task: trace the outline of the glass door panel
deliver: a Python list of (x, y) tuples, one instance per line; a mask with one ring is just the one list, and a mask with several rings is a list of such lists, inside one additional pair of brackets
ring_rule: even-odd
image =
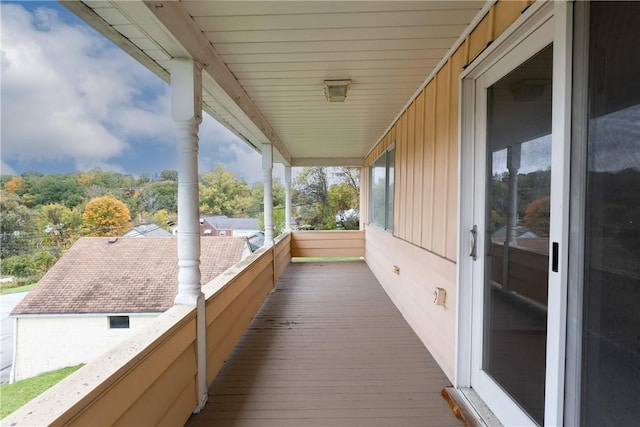
[(543, 424), (544, 406), (549, 247), (551, 155), (552, 46), (548, 46), (517, 68), (487, 88), (487, 121), (486, 158), (487, 170), (486, 193), (486, 218), (487, 244), (485, 262), (484, 322), (482, 368), (513, 400), (539, 424)]
[(584, 277), (582, 343), (581, 426), (640, 426), (640, 345), (640, 30), (640, 2), (592, 2), (590, 6), (589, 97), (587, 155), (588, 155)]

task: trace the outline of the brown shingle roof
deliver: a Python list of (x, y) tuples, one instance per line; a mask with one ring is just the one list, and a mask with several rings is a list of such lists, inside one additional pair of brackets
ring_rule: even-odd
[[(87, 237), (78, 240), (14, 309), (12, 315), (36, 314), (138, 313), (163, 312), (172, 306), (177, 292), (177, 242), (175, 237), (167, 237), (136, 239), (119, 239), (114, 243), (108, 243), (113, 238)], [(201, 240), (201, 283), (205, 284), (241, 260), (245, 242), (245, 238), (221, 237), (209, 237)]]

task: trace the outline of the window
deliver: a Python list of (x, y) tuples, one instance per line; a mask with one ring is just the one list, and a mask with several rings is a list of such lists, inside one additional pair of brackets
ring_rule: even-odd
[(130, 321), (129, 316), (109, 316), (109, 328), (112, 329), (128, 329), (130, 326)]
[(394, 187), (394, 164), (395, 150), (392, 146), (370, 166), (371, 180), (371, 209), (370, 224), (375, 225), (389, 231), (393, 230), (393, 209)]

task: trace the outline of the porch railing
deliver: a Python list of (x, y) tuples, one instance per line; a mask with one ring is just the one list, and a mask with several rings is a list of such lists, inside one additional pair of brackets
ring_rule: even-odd
[[(88, 364), (3, 420), (2, 424), (8, 426), (48, 425), (52, 426), (73, 425), (180, 425), (185, 423), (197, 404), (196, 307), (174, 306), (157, 318), (152, 327), (110, 350), (101, 358)], [(206, 303), (207, 345), (207, 379), (211, 382), (243, 333), (250, 321), (274, 287), (278, 278), (290, 260), (290, 233), (279, 237), (271, 247), (262, 248), (203, 287)]]
[[(159, 316), (150, 328), (115, 347), (98, 360), (91, 362), (3, 420), (2, 424), (7, 426), (48, 425), (52, 426), (73, 425), (184, 425), (197, 404), (196, 307), (176, 306)], [(211, 383), (250, 322), (294, 256), (364, 256), (364, 231), (342, 231), (338, 232), (299, 232), (287, 233), (278, 237), (272, 246), (261, 249), (203, 287), (206, 303), (207, 347), (207, 382)]]

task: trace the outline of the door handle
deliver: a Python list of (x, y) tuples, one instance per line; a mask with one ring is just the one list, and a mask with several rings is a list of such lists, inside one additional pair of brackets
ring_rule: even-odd
[(470, 255), (474, 261), (477, 259), (477, 225), (473, 225), (472, 229), (470, 230), (471, 236), (471, 248)]

